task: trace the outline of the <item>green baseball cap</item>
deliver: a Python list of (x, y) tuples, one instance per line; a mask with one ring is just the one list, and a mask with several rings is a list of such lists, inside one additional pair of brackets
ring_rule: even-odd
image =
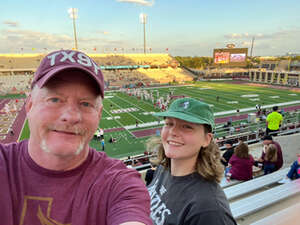
[(213, 113), (209, 105), (205, 103), (195, 99), (191, 98), (180, 98), (171, 103), (171, 104), (167, 111), (163, 112), (154, 113), (153, 115), (155, 116), (162, 117), (170, 117), (175, 118), (194, 123), (201, 124), (207, 124), (214, 128), (214, 118)]

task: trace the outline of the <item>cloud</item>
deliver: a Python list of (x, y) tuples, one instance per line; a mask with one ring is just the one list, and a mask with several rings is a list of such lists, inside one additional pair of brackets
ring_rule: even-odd
[(227, 39), (248, 39), (252, 37), (255, 37), (256, 40), (261, 40), (266, 39), (264, 40), (273, 39), (271, 40), (278, 39), (283, 39), (287, 38), (296, 37), (300, 34), (300, 28), (295, 28), (293, 29), (285, 29), (281, 30), (271, 33), (263, 33), (249, 34), (248, 32), (244, 33), (233, 33), (224, 35), (224, 38)]
[(110, 34), (110, 32), (101, 30), (99, 30), (94, 33), (96, 33), (106, 35)]
[[(38, 53), (43, 52), (46, 48), (48, 52), (49, 51), (57, 50), (62, 48), (65, 49), (70, 49), (74, 48), (74, 38), (72, 35), (60, 34), (52, 34), (43, 32), (39, 32), (30, 30), (14, 29), (2, 29), (0, 32), (0, 43), (6, 43), (1, 45), (0, 46), (0, 53), (6, 53), (17, 52), (30, 53), (36, 52)], [(92, 35), (78, 36), (78, 45), (79, 49), (84, 51), (91, 52), (96, 47), (98, 52), (104, 51), (104, 49), (107, 49), (112, 52), (114, 48), (131, 48), (135, 47), (135, 43), (130, 43), (130, 41), (123, 37), (119, 36), (112, 37), (111, 35), (98, 35), (101, 37), (95, 37), (94, 32)], [(98, 31), (104, 34), (109, 32), (106, 31)]]
[(134, 3), (140, 5), (146, 6), (150, 6), (154, 5), (154, 0), (150, 1), (142, 0), (117, 0), (115, 1), (119, 2)]
[(19, 23), (14, 21), (12, 21), (6, 20), (8, 21), (4, 21), (3, 24), (5, 24), (11, 27), (18, 27), (19, 25)]

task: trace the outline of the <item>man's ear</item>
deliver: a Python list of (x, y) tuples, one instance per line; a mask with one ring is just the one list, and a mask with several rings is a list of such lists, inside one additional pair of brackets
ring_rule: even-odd
[(26, 99), (25, 107), (26, 113), (27, 115), (31, 109), (32, 105), (32, 98), (31, 93)]
[(101, 106), (99, 108), (98, 116), (99, 122), (101, 120), (103, 108), (103, 104), (101, 104)]

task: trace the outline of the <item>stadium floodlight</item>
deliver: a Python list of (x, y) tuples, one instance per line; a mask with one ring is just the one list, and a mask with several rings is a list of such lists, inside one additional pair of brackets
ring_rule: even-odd
[(146, 35), (145, 26), (147, 22), (147, 15), (143, 13), (141, 13), (140, 16), (140, 21), (143, 25), (144, 40), (144, 54), (146, 54)]
[(75, 50), (77, 50), (78, 49), (77, 40), (76, 30), (75, 21), (77, 19), (78, 15), (78, 9), (76, 8), (69, 8), (68, 11), (70, 17), (73, 21), (74, 38), (75, 44)]

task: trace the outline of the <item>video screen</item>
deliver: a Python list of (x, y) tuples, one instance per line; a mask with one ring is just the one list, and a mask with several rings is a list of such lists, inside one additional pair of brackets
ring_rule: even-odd
[(242, 54), (230, 54), (230, 62), (244, 62), (246, 58), (246, 54), (244, 53), (240, 53)]
[(228, 52), (216, 52), (215, 54), (214, 63), (224, 64), (229, 63), (229, 59), (230, 53)]
[(247, 64), (246, 59), (247, 61), (248, 48), (225, 48), (221, 49), (214, 49), (213, 58), (214, 56), (214, 63), (215, 65), (230, 66), (228, 67), (235, 66), (246, 66)]

